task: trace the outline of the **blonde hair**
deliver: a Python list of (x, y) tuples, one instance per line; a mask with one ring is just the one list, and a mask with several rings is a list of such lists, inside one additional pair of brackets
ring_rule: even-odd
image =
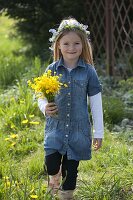
[[(85, 60), (86, 63), (93, 65), (93, 61), (92, 48), (87, 35), (86, 32), (88, 31), (84, 31), (84, 28), (83, 30), (77, 27), (67, 28), (64, 27), (59, 33), (56, 38), (53, 44), (53, 55), (54, 61), (56, 61), (60, 59), (62, 55), (60, 50), (59, 47), (59, 42), (62, 37), (70, 32), (74, 32), (80, 37), (82, 44), (82, 52), (80, 56), (80, 57)], [(78, 23), (78, 21), (76, 19), (72, 18), (68, 19), (67, 20), (68, 25), (70, 21), (71, 24), (71, 22)], [(61, 20), (63, 21), (61, 22), (59, 28), (61, 27), (65, 20)]]

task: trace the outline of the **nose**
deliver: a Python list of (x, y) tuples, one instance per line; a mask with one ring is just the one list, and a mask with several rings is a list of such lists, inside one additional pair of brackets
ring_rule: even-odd
[(74, 45), (73, 44), (69, 46), (69, 50), (73, 50), (74, 49)]

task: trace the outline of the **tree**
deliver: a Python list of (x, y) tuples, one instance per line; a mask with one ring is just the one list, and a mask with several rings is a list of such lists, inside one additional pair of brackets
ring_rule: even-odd
[(48, 39), (50, 36), (50, 34), (48, 30), (51, 28), (56, 28), (62, 19), (69, 16), (73, 16), (74, 17), (81, 22), (84, 23), (86, 17), (84, 13), (84, 4), (82, 0), (73, 1), (69, 0), (16, 0), (0, 0), (0, 11), (6, 11), (6, 15), (10, 17), (11, 18), (17, 19), (17, 24), (16, 24), (18, 32), (19, 33), (21, 34), (24, 41), (31, 45), (31, 49), (32, 55), (40, 55), (44, 60), (48, 53), (49, 53), (48, 46), (50, 46)]

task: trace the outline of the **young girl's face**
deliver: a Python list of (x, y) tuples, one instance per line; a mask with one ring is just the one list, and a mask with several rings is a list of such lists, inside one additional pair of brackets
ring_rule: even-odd
[(59, 48), (61, 51), (63, 57), (65, 61), (69, 61), (70, 63), (70, 61), (75, 62), (73, 61), (77, 62), (78, 59), (82, 52), (82, 42), (79, 36), (74, 32), (68, 32), (67, 34), (62, 37), (59, 41)]

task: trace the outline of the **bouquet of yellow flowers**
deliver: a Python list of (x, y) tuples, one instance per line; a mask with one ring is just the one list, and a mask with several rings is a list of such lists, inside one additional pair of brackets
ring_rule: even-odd
[(57, 76), (55, 71), (54, 76), (52, 76), (52, 72), (53, 71), (49, 70), (42, 75), (42, 76), (34, 78), (33, 81), (33, 82), (29, 80), (28, 79), (28, 84), (35, 92), (36, 93), (40, 94), (39, 97), (46, 97), (49, 103), (50, 102), (54, 102), (54, 98), (56, 94), (58, 94), (61, 87), (62, 86), (67, 87), (67, 85), (66, 84), (62, 84), (59, 80), (59, 79), (61, 75)]

